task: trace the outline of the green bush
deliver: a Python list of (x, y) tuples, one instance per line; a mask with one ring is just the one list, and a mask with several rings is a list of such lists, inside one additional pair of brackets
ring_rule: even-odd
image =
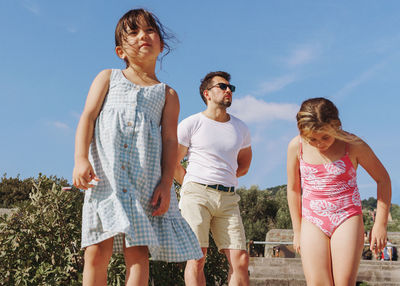
[[(250, 189), (240, 188), (237, 191), (241, 198), (239, 205), (247, 239), (249, 241), (265, 241), (266, 234), (270, 229), (279, 228), (291, 228), (291, 221), (286, 196), (286, 186), (279, 186), (272, 188), (261, 190), (256, 186), (252, 186)], [(258, 244), (250, 246), (250, 256), (256, 256), (263, 255), (264, 251), (264, 245)]]
[[(38, 179), (29, 182), (34, 188), (28, 193), (29, 199), (18, 203), (18, 208), (9, 215), (0, 216), (0, 285), (82, 285), (83, 252), (80, 248), (82, 206), (83, 202), (83, 193), (73, 187), (70, 191), (60, 190), (65, 183), (56, 178), (39, 175)], [(150, 261), (150, 285), (184, 285), (184, 271), (185, 263), (168, 263), (156, 261)], [(223, 285), (227, 280), (228, 266), (225, 256), (219, 254), (211, 238), (205, 269), (207, 285)], [(108, 285), (125, 285), (125, 267), (123, 255), (112, 255), (108, 270)], [(18, 179), (21, 183), (28, 184), (27, 180), (22, 181)]]
[[(8, 179), (7, 174), (3, 174), (0, 181), (0, 207), (5, 208), (9, 208), (17, 206), (22, 202), (29, 200), (29, 195), (31, 191), (34, 186), (33, 184), (35, 180), (32, 178), (20, 179), (19, 175), (15, 178), (9, 177)], [(41, 188), (46, 189), (51, 189), (54, 182), (58, 186), (64, 186), (68, 185), (67, 180), (53, 176), (48, 177), (39, 173), (37, 181), (41, 181)]]
[(41, 188), (42, 183), (48, 184), (51, 179), (47, 178), (32, 182), (34, 188), (29, 195), (30, 200), (21, 204), (17, 210), (8, 216), (0, 217), (0, 280), (6, 285), (80, 285), (82, 280), (83, 261), (79, 243), (81, 219), (82, 193), (76, 190), (68, 191), (61, 191), (61, 187), (53, 183), (51, 190)]
[(204, 269), (206, 280), (206, 285), (220, 285), (218, 286), (226, 285), (228, 276), (229, 269), (229, 265), (225, 255), (218, 252), (218, 250), (213, 239), (210, 234), (209, 241), (210, 242), (209, 246), (206, 259), (206, 263)]

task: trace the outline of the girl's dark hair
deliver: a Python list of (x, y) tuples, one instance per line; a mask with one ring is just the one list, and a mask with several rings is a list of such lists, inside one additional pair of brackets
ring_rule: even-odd
[(339, 116), (339, 111), (333, 102), (325, 98), (320, 97), (318, 98), (311, 98), (306, 100), (302, 103), (299, 111), (296, 116), (298, 129), (303, 137), (307, 137), (315, 132), (325, 132), (338, 139), (348, 142), (357, 141), (357, 137), (347, 132), (342, 130), (342, 125)]
[[(164, 27), (156, 16), (152, 13), (144, 9), (140, 8), (141, 9), (133, 9), (124, 14), (119, 20), (115, 30), (115, 46), (122, 46), (123, 42), (126, 38), (129, 30), (135, 30), (141, 27), (144, 21), (149, 27), (154, 28), (158, 34), (160, 39), (161, 45), (163, 49), (163, 53), (162, 58), (171, 52), (171, 48), (167, 41), (175, 39), (175, 36)], [(128, 67), (129, 63), (125, 60)]]
[(200, 94), (203, 100), (206, 104), (207, 106), (207, 101), (203, 94), (204, 92), (204, 90), (208, 89), (211, 82), (214, 77), (218, 76), (223, 78), (229, 82), (231, 78), (230, 74), (226, 72), (222, 71), (217, 71), (215, 72), (209, 72), (201, 81), (200, 87), (199, 88)]

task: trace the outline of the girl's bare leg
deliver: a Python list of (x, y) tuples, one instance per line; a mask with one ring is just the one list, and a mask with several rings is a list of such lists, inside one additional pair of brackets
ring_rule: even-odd
[(333, 286), (333, 280), (331, 267), (330, 242), (330, 238), (326, 235), (315, 225), (305, 219), (303, 219), (301, 223), (300, 248), (303, 269), (308, 286), (315, 286), (319, 285), (324, 286)]
[(126, 286), (139, 286), (148, 285), (149, 273), (149, 261), (148, 246), (134, 246), (130, 247), (124, 249), (124, 253), (127, 272), (126, 273)]
[(350, 218), (341, 224), (332, 235), (331, 240), (332, 264), (333, 274), (335, 286), (350, 285), (352, 286), (356, 284), (356, 279), (359, 265), (362, 253), (364, 240), (363, 239), (364, 228), (362, 215), (358, 215)]
[(107, 286), (107, 270), (110, 258), (111, 258), (113, 247), (113, 237), (104, 241), (94, 245), (88, 246), (85, 250), (84, 259), (83, 282), (83, 286)]

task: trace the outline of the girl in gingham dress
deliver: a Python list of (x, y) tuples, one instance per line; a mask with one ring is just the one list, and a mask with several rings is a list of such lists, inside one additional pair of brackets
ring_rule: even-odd
[(106, 285), (108, 263), (113, 252), (123, 252), (127, 268), (126, 285), (147, 285), (149, 273), (149, 252), (153, 260), (176, 261), (184, 261), (192, 259), (199, 259), (203, 256), (197, 240), (187, 223), (180, 215), (172, 182), (177, 153), (177, 125), (179, 110), (179, 103), (177, 92), (158, 80), (155, 74), (156, 59), (163, 50), (169, 50), (168, 44), (164, 40), (166, 36), (162, 25), (154, 15), (142, 9), (128, 11), (120, 20), (115, 30), (116, 54), (126, 62), (126, 70), (105, 70), (99, 73), (93, 82), (76, 133), (75, 165), (73, 175), (73, 184), (79, 188), (86, 190), (83, 209), (82, 230), (82, 246), (85, 250), (85, 262), (83, 276), (83, 285)]

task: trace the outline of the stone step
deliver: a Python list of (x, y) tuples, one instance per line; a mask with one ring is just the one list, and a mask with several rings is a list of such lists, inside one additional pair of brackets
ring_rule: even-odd
[(250, 277), (259, 278), (272, 278), (277, 279), (281, 278), (300, 279), (304, 279), (304, 275), (302, 269), (297, 267), (292, 267), (281, 269), (283, 268), (273, 267), (268, 267), (270, 268), (262, 267), (249, 267)]
[(307, 285), (305, 280), (297, 279), (276, 279), (270, 278), (272, 279), (258, 278), (250, 278), (250, 286), (305, 286)]
[(300, 259), (292, 258), (294, 259), (276, 258), (259, 258), (255, 259), (251, 258), (249, 265), (250, 278), (259, 278), (288, 279), (304, 279), (304, 276), (301, 261)]
[[(301, 280), (281, 279), (275, 279), (255, 278), (251, 278), (250, 281), (250, 286), (305, 286), (307, 285), (305, 280)], [(367, 282), (369, 286), (400, 286), (399, 282)]]
[(399, 286), (400, 284), (400, 282), (367, 282), (368, 284), (368, 286)]
[(360, 265), (357, 277), (358, 280), (372, 282), (388, 282), (395, 281), (400, 286), (400, 263), (396, 265), (384, 265), (387, 263), (382, 261), (377, 261), (377, 265), (375, 267), (372, 265), (366, 265), (360, 264)]
[[(297, 258), (275, 258), (255, 257), (251, 257), (249, 265), (250, 278), (253, 282), (253, 285), (304, 285), (302, 284), (292, 284), (298, 281), (301, 283), (305, 281), (304, 273), (302, 268), (301, 259)], [(357, 279), (357, 281), (362, 281), (367, 282), (371, 285), (400, 285), (400, 262), (396, 261), (368, 261), (362, 260), (360, 264)], [(284, 284), (270, 284), (274, 281), (282, 282)]]

